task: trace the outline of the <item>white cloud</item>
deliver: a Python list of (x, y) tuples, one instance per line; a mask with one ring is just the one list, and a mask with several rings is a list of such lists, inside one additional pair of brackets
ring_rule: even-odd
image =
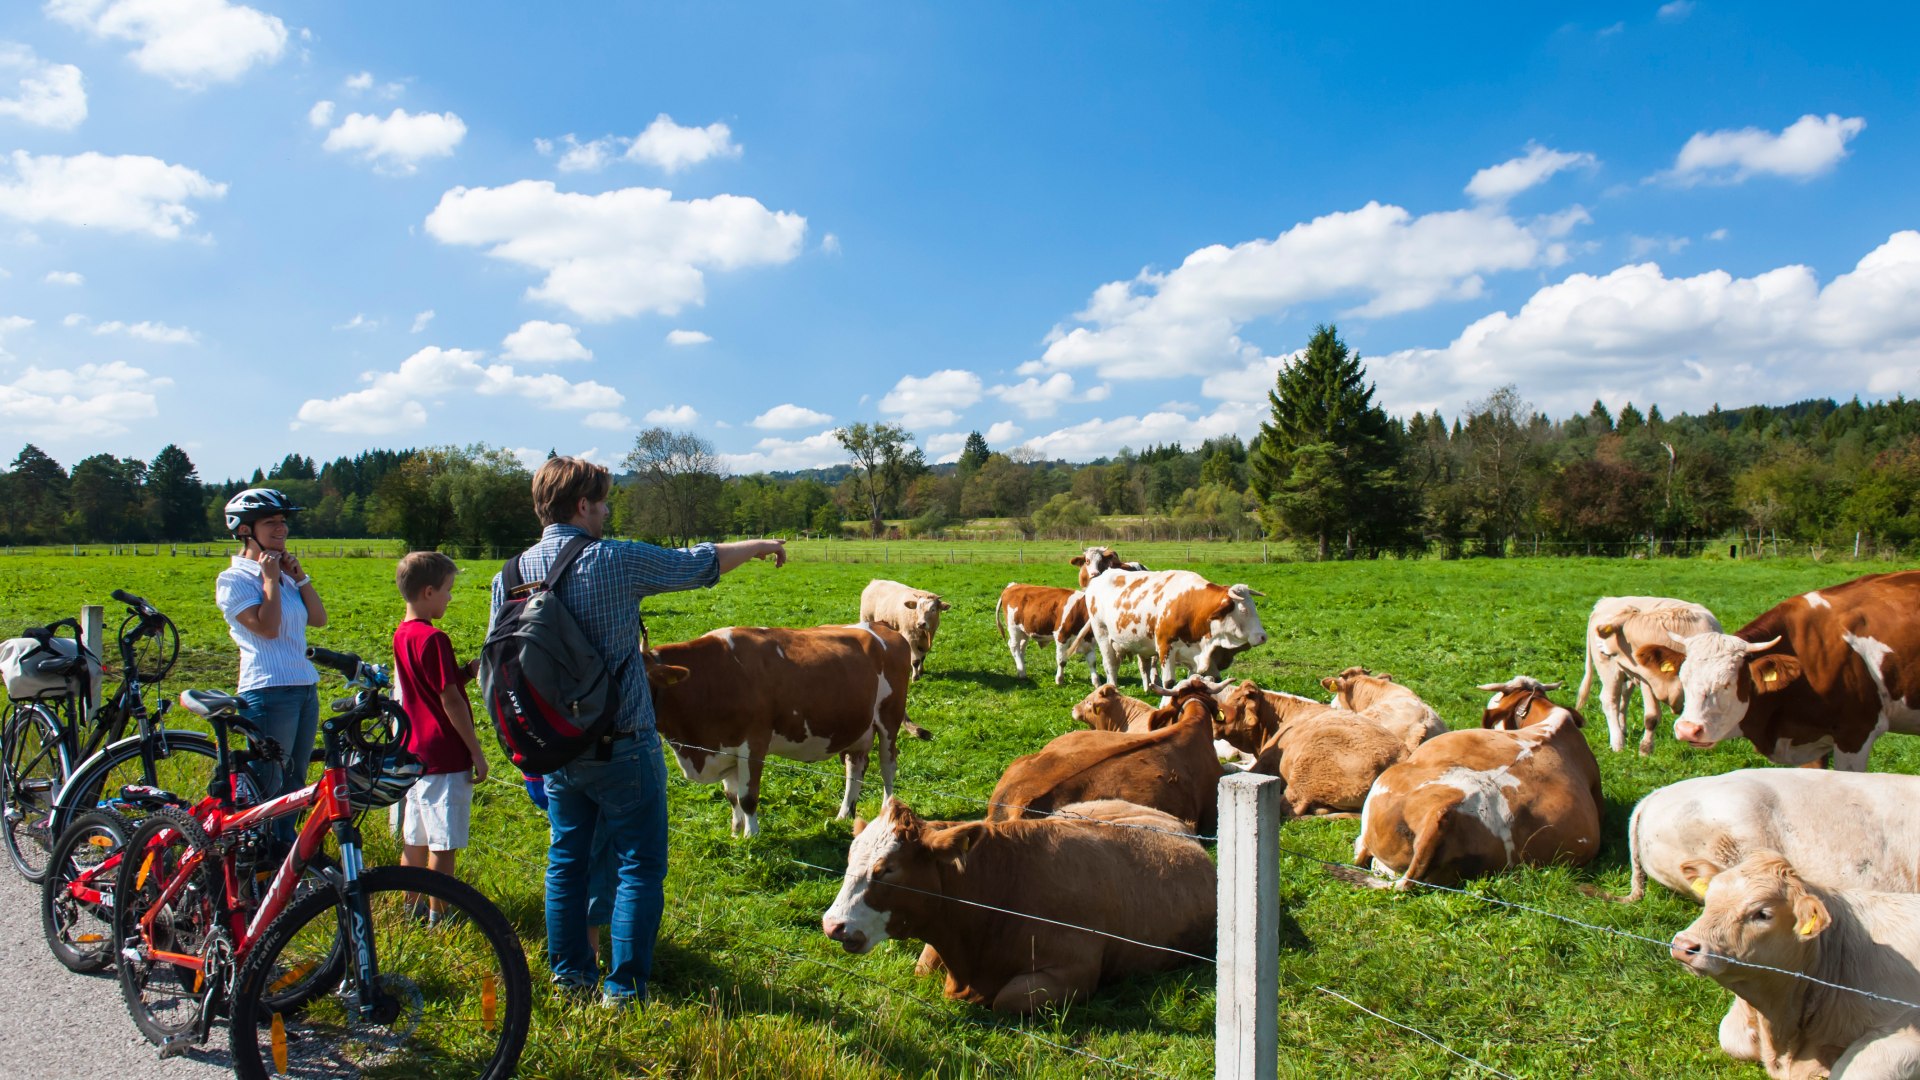
[(1275, 390), (1278, 372), (1305, 354), (1302, 348), (1282, 355), (1256, 357), (1240, 368), (1215, 373), (1202, 381), (1201, 391), (1205, 396), (1221, 400), (1248, 403), (1257, 402), (1265, 404), (1267, 392)]
[(842, 253), (842, 244), (835, 233), (826, 233), (820, 243), (820, 249), (824, 254), (833, 255), (838, 255)]
[(335, 111), (335, 104), (330, 100), (319, 100), (310, 108), (308, 115), (308, 121), (311, 127), (324, 128), (331, 126)]
[(675, 405), (651, 410), (644, 414), (644, 420), (651, 424), (683, 427), (692, 425), (698, 420), (700, 413), (690, 405)]
[(600, 411), (587, 414), (581, 419), (582, 426), (599, 430), (622, 431), (632, 430), (634, 426), (630, 418), (615, 411)]
[(511, 361), (532, 361), (537, 362), (587, 360), (592, 359), (593, 353), (578, 341), (576, 328), (568, 324), (536, 320), (526, 322), (503, 339), (501, 359)]
[(711, 336), (701, 331), (686, 329), (676, 329), (669, 332), (664, 339), (667, 344), (675, 346), (688, 346), (709, 343), (713, 340)]
[(1064, 404), (1105, 400), (1110, 394), (1110, 387), (1103, 384), (1076, 395), (1074, 377), (1064, 372), (1057, 372), (1043, 381), (1032, 376), (1018, 384), (994, 386), (987, 392), (1020, 410), (1029, 419), (1051, 416)]
[[(609, 136), (583, 143), (578, 140), (574, 134), (570, 133), (561, 137), (565, 149), (556, 165), (561, 172), (597, 172), (622, 154), (627, 141), (617, 137)], [(556, 146), (552, 141), (542, 139), (535, 142), (542, 155), (550, 154)]]
[(1660, 20), (1668, 22), (1677, 22), (1685, 20), (1693, 11), (1696, 6), (1695, 0), (1671, 0), (1658, 8), (1657, 15)]
[[(156, 344), (189, 345), (198, 343), (198, 335), (192, 330), (149, 321), (143, 321), (130, 324), (116, 320), (92, 325), (91, 333), (104, 336), (109, 335), (124, 336)], [(64, 325), (71, 327), (86, 326), (89, 321), (84, 315), (70, 314), (63, 321)]]
[(1017, 369), (1025, 376), (1087, 367), (1106, 379), (1153, 379), (1206, 374), (1242, 366), (1260, 353), (1239, 336), (1243, 326), (1254, 319), (1281, 315), (1294, 304), (1352, 296), (1362, 301), (1350, 314), (1379, 317), (1482, 294), (1484, 274), (1563, 262), (1566, 248), (1553, 238), (1577, 220), (1558, 214), (1524, 225), (1493, 206), (1415, 216), (1401, 207), (1370, 203), (1358, 210), (1331, 214), (1292, 227), (1275, 238), (1199, 248), (1169, 273), (1142, 272), (1131, 281), (1112, 281), (1096, 289), (1084, 310), (1072, 317), (1083, 326), (1054, 328), (1042, 357)]
[(33, 319), (21, 316), (0, 316), (0, 362), (9, 361), (14, 357), (5, 349), (5, 339), (11, 332), (24, 329), (35, 324)]
[(1688, 247), (1692, 241), (1688, 237), (1663, 235), (1655, 236), (1644, 236), (1633, 234), (1628, 237), (1629, 257), (1636, 260), (1656, 252), (1676, 254)]
[(739, 158), (743, 149), (732, 141), (729, 125), (716, 122), (703, 127), (687, 127), (676, 124), (664, 111), (634, 140), (625, 153), (629, 160), (651, 164), (670, 174), (714, 157)]
[(1714, 230), (1707, 235), (1707, 239), (1715, 241), (1721, 241), (1727, 239), (1728, 235), (1728, 230), (1723, 227)]
[(799, 255), (807, 220), (798, 214), (770, 211), (753, 198), (731, 195), (676, 201), (666, 189), (625, 188), (594, 195), (558, 192), (552, 182), (525, 180), (497, 188), (455, 188), (446, 192), (425, 222), (428, 233), (444, 243), (485, 247), (493, 257), (545, 272), (544, 280), (528, 290), (528, 297), (562, 306), (591, 321), (603, 321), (653, 311), (670, 316), (705, 299), (705, 271), (785, 263)]
[[(1178, 442), (1191, 448), (1210, 438), (1232, 434), (1247, 435), (1257, 428), (1261, 415), (1266, 411), (1264, 400), (1259, 408), (1237, 403), (1224, 403), (1211, 414), (1196, 418), (1165, 409), (1140, 415), (1091, 420), (1028, 439), (1020, 445), (1046, 459), (1084, 460), (1116, 454), (1123, 446), (1135, 449)], [(994, 445), (994, 438), (988, 435), (989, 446)]]
[(1777, 134), (1756, 128), (1695, 133), (1684, 145), (1665, 178), (1684, 187), (1704, 183), (1738, 183), (1756, 175), (1773, 175), (1806, 180), (1831, 170), (1847, 153), (1847, 144), (1866, 127), (1863, 117), (1843, 118), (1833, 113), (1821, 118), (1808, 113)]
[(72, 271), (49, 271), (43, 279), (45, 283), (67, 286), (79, 286), (84, 284), (84, 277), (81, 273)]
[(397, 107), (386, 118), (353, 112), (327, 134), (323, 147), (330, 152), (354, 152), (381, 171), (403, 175), (414, 173), (422, 160), (450, 156), (464, 138), (467, 128), (461, 118), (452, 112), (411, 114)]
[(118, 361), (102, 365), (87, 364), (72, 370), (29, 367), (11, 382), (0, 382), (0, 427), (28, 436), (67, 439), (118, 434), (129, 430), (128, 422), (157, 416), (156, 391), (172, 385), (172, 381)]
[(796, 440), (768, 437), (759, 441), (752, 452), (740, 454), (719, 454), (722, 464), (731, 474), (740, 475), (771, 471), (787, 471), (830, 467), (849, 460), (834, 429)]
[[(958, 461), (971, 432), (961, 431), (936, 434), (924, 440), (925, 449), (939, 465)], [(990, 426), (983, 435), (990, 449), (1003, 452), (1016, 445), (1024, 430), (1011, 421), (1001, 421)]]
[(998, 446), (1011, 444), (1023, 434), (1023, 430), (1011, 421), (1002, 421), (991, 425), (983, 435), (990, 448)]
[(177, 239), (197, 218), (187, 201), (224, 198), (228, 185), (213, 182), (192, 169), (151, 157), (134, 155), (106, 156), (92, 151), (73, 156), (35, 155), (16, 150), (9, 156), (10, 170), (0, 165), (0, 214), (31, 224), (50, 222), (122, 232), (143, 233), (165, 239)]
[(28, 124), (60, 130), (74, 130), (85, 120), (88, 111), (82, 71), (74, 65), (43, 61), (27, 46), (0, 42), (0, 87), (16, 79), (17, 91), (10, 96), (0, 96), (0, 119), (11, 117)]
[(348, 90), (363, 91), (370, 89), (375, 81), (370, 71), (362, 71), (346, 78), (343, 84)]
[(935, 371), (926, 377), (903, 376), (879, 402), (879, 409), (906, 427), (941, 427), (954, 423), (962, 411), (979, 401), (982, 395), (982, 382), (975, 373), (957, 369)]
[(789, 403), (783, 403), (764, 412), (749, 421), (750, 426), (764, 430), (782, 430), (819, 425), (831, 422), (832, 418), (829, 414)]
[(288, 33), (281, 19), (226, 0), (47, 0), (45, 11), (51, 17), (100, 37), (132, 41), (139, 46), (129, 55), (138, 69), (188, 88), (235, 80), (256, 64), (273, 62), (283, 54)]
[(431, 308), (416, 314), (411, 325), (410, 333), (419, 333), (425, 330), (435, 317), (435, 311)]
[(1397, 412), (1438, 407), (1450, 413), (1501, 384), (1516, 382), (1535, 404), (1556, 415), (1584, 409), (1591, 400), (1657, 402), (1670, 411), (1853, 394), (1876, 397), (1920, 392), (1920, 232), (1902, 231), (1862, 258), (1854, 269), (1821, 286), (1811, 268), (1794, 264), (1741, 279), (1721, 270), (1669, 279), (1653, 264), (1628, 265), (1601, 277), (1581, 273), (1539, 290), (1514, 314), (1497, 312), (1475, 321), (1444, 349), (1408, 349), (1368, 361), (1385, 405)]
[(1593, 168), (1597, 163), (1593, 154), (1585, 152), (1569, 153), (1530, 143), (1525, 155), (1477, 171), (1465, 188), (1466, 193), (1479, 203), (1501, 204), (1524, 191), (1543, 183), (1557, 173), (1572, 167)]
[(377, 329), (381, 324), (381, 319), (369, 319), (362, 313), (357, 313), (346, 322), (334, 325), (332, 329), (339, 331), (352, 331), (357, 330), (372, 331)]
[(295, 426), (312, 425), (335, 433), (390, 435), (424, 423), (428, 416), (427, 407), (455, 394), (516, 397), (545, 410), (611, 413), (624, 403), (624, 396), (612, 388), (593, 381), (574, 383), (553, 374), (520, 375), (508, 364), (481, 364), (482, 352), (428, 346), (410, 355), (396, 371), (364, 373), (368, 387), (330, 399), (310, 399), (300, 406)]

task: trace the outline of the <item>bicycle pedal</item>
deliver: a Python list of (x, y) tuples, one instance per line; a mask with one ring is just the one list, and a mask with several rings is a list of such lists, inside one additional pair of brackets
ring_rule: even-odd
[(184, 1032), (163, 1039), (158, 1048), (157, 1053), (159, 1059), (164, 1060), (185, 1055), (200, 1041), (190, 1032)]

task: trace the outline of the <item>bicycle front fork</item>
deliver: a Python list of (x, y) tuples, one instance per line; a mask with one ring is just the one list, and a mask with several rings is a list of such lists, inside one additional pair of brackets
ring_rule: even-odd
[(340, 867), (342, 879), (341, 931), (349, 945), (356, 986), (354, 1005), (362, 1020), (377, 1022), (381, 999), (378, 967), (370, 905), (361, 877), (364, 868), (360, 832), (352, 821), (335, 822), (334, 831), (340, 854)]

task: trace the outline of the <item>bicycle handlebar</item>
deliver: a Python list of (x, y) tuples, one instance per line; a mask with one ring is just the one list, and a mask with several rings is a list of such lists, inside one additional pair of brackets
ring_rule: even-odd
[(309, 646), (306, 651), (307, 658), (317, 664), (331, 669), (350, 681), (358, 678), (364, 662), (355, 654), (338, 652), (315, 646)]
[(143, 616), (151, 617), (159, 614), (157, 610), (145, 599), (121, 589), (116, 589), (110, 594), (111, 598), (127, 606)]

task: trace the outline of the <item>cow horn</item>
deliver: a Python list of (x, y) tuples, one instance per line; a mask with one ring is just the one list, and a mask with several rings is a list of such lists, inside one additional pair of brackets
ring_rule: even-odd
[(1508, 683), (1479, 684), (1476, 689), (1485, 692), (1504, 692), (1512, 689)]
[(1164, 697), (1172, 697), (1173, 691), (1160, 685), (1154, 681), (1148, 681), (1145, 686), (1146, 692)]
[(1548, 691), (1557, 690), (1565, 685), (1564, 681), (1557, 681), (1550, 683), (1545, 683), (1541, 684), (1541, 689)]
[(1779, 644), (1782, 639), (1781, 635), (1763, 642), (1749, 642), (1746, 646), (1747, 653), (1756, 653), (1763, 652)]
[(1676, 644), (1685, 645), (1686, 639), (1680, 635), (1676, 634), (1671, 631), (1668, 631), (1668, 635)]

